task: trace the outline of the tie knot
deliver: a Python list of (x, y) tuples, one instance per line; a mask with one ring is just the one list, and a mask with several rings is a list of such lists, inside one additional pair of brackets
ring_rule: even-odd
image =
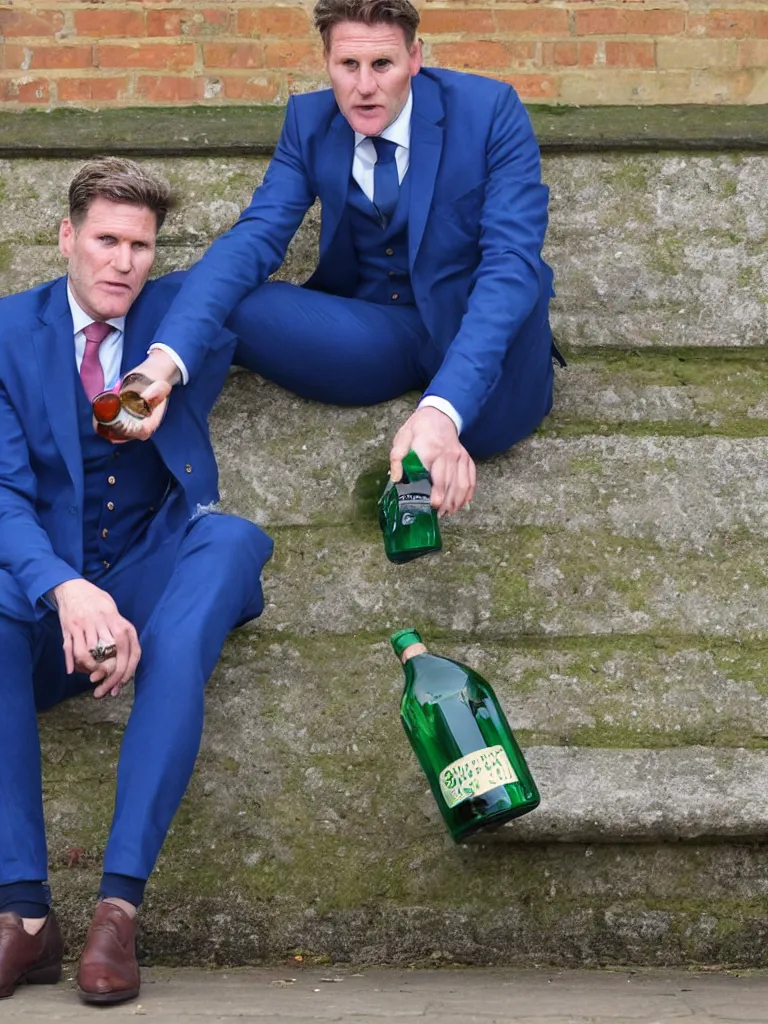
[(397, 143), (379, 136), (372, 136), (372, 140), (377, 156), (377, 162), (382, 163), (388, 163), (394, 160), (397, 147)]
[(104, 322), (93, 322), (84, 328), (83, 332), (87, 343), (90, 343), (99, 346), (114, 329), (112, 326)]

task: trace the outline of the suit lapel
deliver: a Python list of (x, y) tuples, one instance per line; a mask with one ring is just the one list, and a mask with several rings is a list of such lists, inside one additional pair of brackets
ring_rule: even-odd
[(443, 145), (444, 131), (442, 126), (444, 111), (438, 84), (430, 78), (421, 73), (412, 79), (413, 101), (409, 164), (409, 175), (411, 179), (409, 221), (409, 263), (412, 270), (422, 240), (432, 201)]
[(354, 132), (342, 114), (338, 112), (331, 123), (330, 128), (320, 150), (318, 165), (318, 191), (322, 204), (321, 253), (327, 250), (336, 232), (346, 203), (353, 158), (354, 144)]
[(84, 484), (77, 409), (73, 323), (67, 297), (66, 278), (61, 278), (53, 284), (48, 302), (41, 314), (42, 325), (33, 331), (33, 340), (50, 427), (54, 438), (64, 460), (75, 488), (78, 504), (82, 507)]

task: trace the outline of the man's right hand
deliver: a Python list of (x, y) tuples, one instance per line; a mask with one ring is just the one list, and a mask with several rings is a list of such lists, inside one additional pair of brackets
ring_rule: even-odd
[[(88, 673), (91, 681), (95, 686), (94, 697), (102, 697), (109, 693), (116, 697), (134, 674), (140, 659), (141, 651), (136, 631), (131, 623), (121, 616), (112, 597), (98, 587), (84, 579), (73, 579), (63, 583), (53, 589), (52, 594), (60, 619), (67, 672), (79, 671)], [(116, 656), (99, 664), (90, 653), (100, 643), (105, 646), (115, 644)]]

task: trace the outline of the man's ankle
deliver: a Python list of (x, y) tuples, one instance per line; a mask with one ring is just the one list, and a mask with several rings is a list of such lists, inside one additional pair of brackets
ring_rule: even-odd
[(29, 918), (22, 918), (23, 927), (26, 932), (31, 935), (36, 935), (43, 927), (47, 919), (47, 915), (43, 917)]
[(129, 917), (134, 918), (137, 913), (137, 907), (133, 904), (125, 900), (118, 897), (106, 897), (101, 901), (116, 906), (125, 912)]

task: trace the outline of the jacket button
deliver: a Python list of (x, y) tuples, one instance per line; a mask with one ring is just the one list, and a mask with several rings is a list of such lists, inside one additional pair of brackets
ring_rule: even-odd
[(108, 569), (110, 568), (110, 564), (109, 561), (105, 560), (103, 560), (102, 563), (105, 568)]
[(103, 528), (105, 529), (102, 529), (101, 534), (102, 538), (106, 539), (108, 535), (108, 531), (109, 532), (107, 528)]
[(106, 506), (109, 511), (113, 511), (115, 508), (115, 506), (113, 502), (109, 501)]
[(114, 485), (116, 483), (116, 479), (114, 476), (110, 475), (107, 479), (107, 483), (110, 485)]
[(399, 294), (398, 293), (393, 293), (391, 296), (392, 301), (393, 300), (397, 300), (399, 298)]
[(188, 474), (192, 472), (193, 468), (191, 464), (187, 463), (185, 466), (185, 470)]
[(385, 249), (385, 255), (390, 256), (394, 255), (394, 249), (390, 248)]

